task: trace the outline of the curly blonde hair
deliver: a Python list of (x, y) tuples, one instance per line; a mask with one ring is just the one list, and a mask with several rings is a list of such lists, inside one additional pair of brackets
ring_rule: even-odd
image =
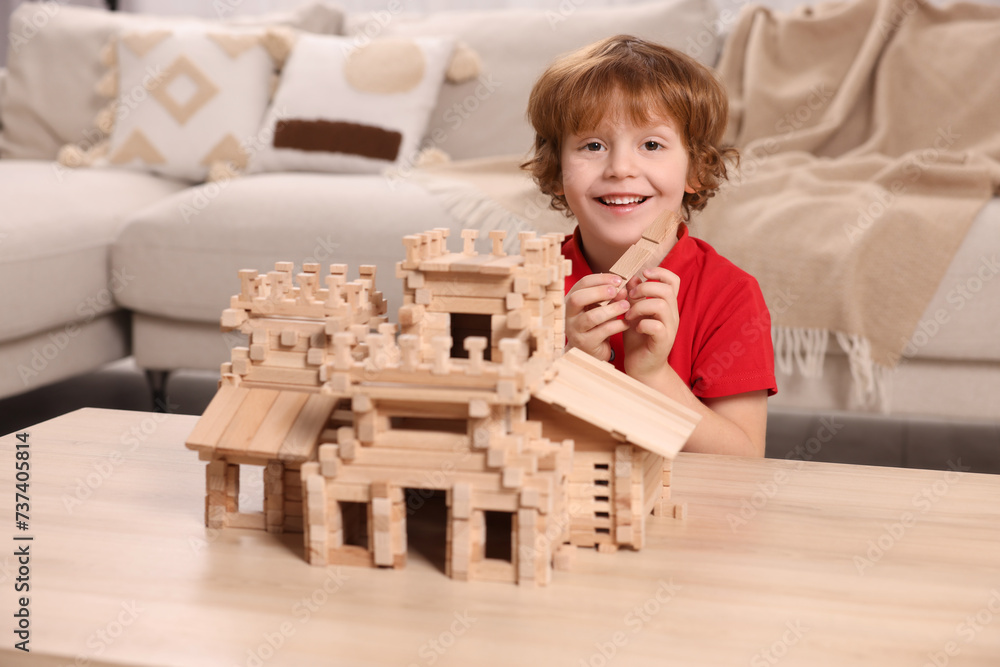
[(728, 102), (725, 90), (709, 69), (690, 57), (673, 49), (628, 35), (617, 35), (603, 40), (565, 56), (553, 63), (536, 82), (530, 95), (527, 116), (536, 131), (533, 156), (520, 166), (531, 174), (543, 193), (551, 197), (551, 207), (572, 217), (564, 195), (554, 194), (562, 186), (560, 157), (563, 137), (597, 127), (610, 112), (637, 125), (645, 125), (655, 117), (665, 116), (674, 121), (689, 154), (689, 182), (696, 185), (695, 193), (684, 193), (682, 205), (687, 219), (692, 211), (701, 210), (727, 177), (727, 160), (738, 163), (739, 155), (735, 148), (722, 146), (721, 142), (728, 122)]

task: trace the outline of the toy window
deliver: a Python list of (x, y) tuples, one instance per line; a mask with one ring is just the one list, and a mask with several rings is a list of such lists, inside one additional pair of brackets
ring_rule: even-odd
[(488, 340), (483, 355), (484, 360), (491, 361), (491, 316), (486, 314), (452, 313), (450, 327), (453, 345), (451, 351), (451, 358), (468, 358), (469, 355), (464, 346), (465, 339), (474, 336), (484, 337)]

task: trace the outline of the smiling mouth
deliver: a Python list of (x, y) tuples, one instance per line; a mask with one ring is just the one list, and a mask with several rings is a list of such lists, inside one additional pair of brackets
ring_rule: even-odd
[(608, 206), (623, 206), (640, 204), (646, 201), (649, 197), (639, 196), (603, 196), (596, 199), (601, 203)]

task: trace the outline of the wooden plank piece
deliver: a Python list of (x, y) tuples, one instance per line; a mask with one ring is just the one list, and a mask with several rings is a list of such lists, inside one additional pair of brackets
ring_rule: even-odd
[(282, 391), (274, 402), (247, 448), (248, 453), (271, 457), (276, 456), (279, 449), (289, 431), (300, 413), (310, 394), (305, 392)]
[(307, 400), (284, 440), (278, 451), (278, 457), (282, 460), (297, 460), (302, 461), (309, 458), (318, 438), (339, 398), (320, 394), (310, 394)]
[(240, 454), (246, 452), (248, 446), (279, 394), (278, 391), (267, 389), (252, 389), (242, 403), (230, 424), (220, 438), (217, 447), (220, 451)]
[(186, 446), (191, 449), (208, 449), (216, 447), (220, 438), (249, 392), (247, 388), (224, 384), (219, 389), (187, 438)]

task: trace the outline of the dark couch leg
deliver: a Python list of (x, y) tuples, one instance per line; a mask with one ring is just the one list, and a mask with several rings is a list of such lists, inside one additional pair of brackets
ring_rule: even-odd
[(162, 370), (153, 370), (147, 369), (145, 372), (146, 378), (152, 397), (154, 411), (160, 413), (164, 413), (168, 412), (167, 392), (166, 391), (170, 371)]

